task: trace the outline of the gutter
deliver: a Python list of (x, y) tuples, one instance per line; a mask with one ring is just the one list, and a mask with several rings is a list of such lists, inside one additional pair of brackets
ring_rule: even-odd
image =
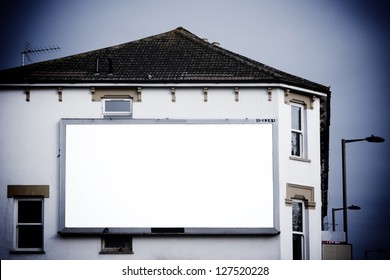
[(1, 84), (0, 88), (59, 88), (80, 88), (103, 87), (130, 87), (153, 88), (173, 88), (171, 87), (180, 88), (226, 88), (230, 87), (253, 88), (278, 88), (286, 90), (292, 90), (296, 92), (318, 96), (327, 97), (330, 93), (330, 87), (327, 93), (303, 88), (282, 83), (261, 83), (257, 84), (253, 83), (204, 83), (200, 84), (196, 83), (163, 83), (159, 84), (139, 83), (72, 83), (34, 84), (26, 83), (24, 84)]

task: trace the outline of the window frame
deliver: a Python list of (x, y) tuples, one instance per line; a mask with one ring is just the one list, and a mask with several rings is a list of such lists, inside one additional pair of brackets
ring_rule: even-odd
[[(291, 102), (290, 105), (291, 114), (290, 112), (291, 122), (290, 121), (291, 134), (291, 148), (290, 157), (293, 159), (306, 159), (307, 155), (307, 151), (306, 144), (307, 143), (306, 136), (307, 135), (306, 130), (306, 106), (303, 104), (296, 102)], [(300, 108), (299, 113), (300, 111), (299, 118), (299, 127), (301, 128), (295, 128), (293, 125), (294, 118), (293, 117), (293, 107)], [(293, 144), (293, 134), (299, 135), (298, 136), (299, 145), (298, 149), (298, 153), (294, 153), (294, 149), (295, 147)]]
[[(35, 197), (14, 197), (14, 224), (13, 231), (14, 229), (13, 238), (13, 253), (44, 253), (44, 197), (40, 196)], [(19, 247), (19, 226), (41, 226), (41, 233), (42, 247), (33, 247), (29, 248)], [(41, 222), (19, 222), (19, 203), (22, 201), (41, 201)]]
[[(102, 235), (101, 240), (101, 250), (98, 254), (133, 254), (133, 246), (132, 237), (131, 235), (123, 234), (124, 235), (118, 234), (120, 235)], [(125, 243), (124, 247), (107, 246), (107, 238), (112, 238), (123, 239), (119, 241), (122, 241)]]
[[(103, 98), (101, 99), (102, 103), (102, 113), (103, 117), (117, 116), (122, 117), (132, 117), (133, 109), (133, 99), (131, 98)], [(127, 111), (107, 111), (106, 108), (107, 107), (106, 102), (111, 102), (113, 101), (124, 101), (129, 102), (129, 110)]]
[[(292, 252), (293, 260), (303, 260), (307, 259), (307, 255), (306, 236), (306, 213), (307, 209), (306, 206), (305, 201), (301, 200), (293, 199), (292, 204), (292, 235)], [(295, 231), (294, 228), (294, 205), (299, 204), (300, 204), (302, 210), (301, 217), (302, 217), (301, 224), (302, 230), (300, 231)], [(295, 252), (295, 248), (294, 239), (296, 237), (300, 237), (300, 239), (301, 251), (297, 253), (301, 256), (301, 258), (296, 258), (297, 252)]]

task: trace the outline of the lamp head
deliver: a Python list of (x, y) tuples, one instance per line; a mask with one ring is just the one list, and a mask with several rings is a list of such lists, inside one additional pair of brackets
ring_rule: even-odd
[(385, 139), (381, 137), (372, 135), (370, 137), (366, 137), (365, 140), (368, 142), (377, 143), (381, 143), (385, 142)]
[(350, 210), (361, 210), (361, 207), (356, 205), (353, 205), (346, 207)]

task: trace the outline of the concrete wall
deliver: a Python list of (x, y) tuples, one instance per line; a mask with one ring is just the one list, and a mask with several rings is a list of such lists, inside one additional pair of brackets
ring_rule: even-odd
[[(321, 259), (320, 141), (319, 136), (319, 100), (314, 101), (314, 109), (307, 110), (308, 156), (311, 162), (290, 160), (290, 127), (291, 119), (290, 106), (285, 103), (285, 95), (283, 89), (273, 89), (270, 97), (267, 88), (250, 88), (240, 87), (237, 102), (234, 87), (209, 87), (205, 103), (203, 87), (176, 88), (173, 103), (171, 88), (142, 88), (142, 102), (133, 102), (133, 118), (209, 119), (231, 119), (258, 118), (277, 119), (276, 168), (279, 208), (280, 235), (268, 237), (178, 237), (133, 237), (133, 255), (99, 255), (101, 241), (99, 237), (65, 237), (58, 235), (59, 197), (59, 124), (60, 118), (102, 118), (101, 102), (92, 102), (91, 88), (64, 88), (62, 92), (62, 102), (59, 102), (57, 88), (51, 89), (30, 89), (30, 101), (26, 103), (24, 89), (0, 89), (0, 239), (0, 259), (203, 259), (292, 259), (291, 205), (286, 204), (286, 184), (295, 184), (314, 187), (316, 207), (307, 210), (309, 225), (307, 236), (308, 256), (313, 259)], [(39, 255), (24, 254), (20, 255), (8, 254), (13, 246), (13, 230), (14, 200), (7, 197), (7, 185), (50, 185), (50, 197), (44, 200), (44, 244), (45, 254)]]

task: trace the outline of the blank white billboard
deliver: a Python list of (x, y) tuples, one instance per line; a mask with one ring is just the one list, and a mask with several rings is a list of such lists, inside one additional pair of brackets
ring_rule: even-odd
[(274, 228), (273, 144), (273, 124), (262, 124), (254, 122), (215, 122), (125, 121), (63, 121), (62, 128), (61, 172), (62, 204), (62, 229), (112, 229), (119, 228), (148, 233), (154, 228), (182, 228), (189, 232), (205, 233), (213, 229), (225, 229), (220, 232), (230, 232), (226, 229), (247, 229)]

